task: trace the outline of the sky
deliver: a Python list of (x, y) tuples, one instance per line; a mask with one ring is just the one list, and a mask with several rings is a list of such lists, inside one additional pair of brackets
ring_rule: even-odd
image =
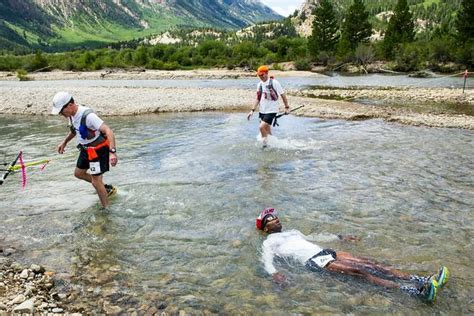
[(285, 17), (291, 14), (296, 10), (300, 9), (305, 0), (261, 0), (262, 4), (263, 3), (281, 15), (285, 16)]

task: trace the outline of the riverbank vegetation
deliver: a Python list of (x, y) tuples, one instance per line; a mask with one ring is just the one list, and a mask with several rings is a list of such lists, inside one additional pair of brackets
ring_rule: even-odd
[(15, 55), (5, 51), (0, 54), (0, 71), (11, 71), (22, 69), (28, 71), (45, 71), (56, 69), (77, 71), (96, 70), (107, 68), (136, 68), (168, 70), (218, 67), (254, 69), (260, 64), (274, 64), (277, 69), (279, 63), (293, 61), (297, 70), (309, 70), (315, 65), (322, 65), (334, 69), (346, 64), (358, 64), (364, 70), (366, 65), (376, 61), (382, 61), (389, 70), (406, 72), (427, 69), (442, 72), (451, 72), (474, 66), (474, 3), (470, 0), (462, 0), (459, 9), (441, 23), (422, 30), (416, 30), (413, 15), (406, 0), (398, 0), (393, 12), (387, 23), (382, 39), (373, 40), (374, 21), (362, 0), (353, 0), (346, 11), (338, 13), (330, 0), (322, 0), (319, 5), (313, 12), (314, 18), (312, 35), (307, 38), (298, 36), (291, 16), (282, 22), (277, 22), (262, 24), (237, 32), (226, 32), (214, 30), (200, 30), (196, 32), (181, 30), (170, 34), (181, 39), (175, 44), (153, 44), (151, 38), (112, 44), (106, 48), (55, 53), (45, 53), (38, 50), (35, 54)]

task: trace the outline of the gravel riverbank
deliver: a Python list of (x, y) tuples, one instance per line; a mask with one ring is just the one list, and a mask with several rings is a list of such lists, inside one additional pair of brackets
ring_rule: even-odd
[[(470, 114), (474, 105), (474, 91), (468, 90), (463, 94), (459, 89), (435, 88), (380, 88), (323, 89), (288, 90), (291, 107), (306, 105), (303, 109), (296, 111), (297, 115), (316, 117), (324, 119), (334, 119), (357, 120), (374, 118), (405, 124), (455, 128), (474, 129), (474, 117)], [(248, 111), (255, 100), (255, 91), (249, 89), (227, 88), (168, 88), (132, 87), (128, 86), (118, 87), (77, 87), (72, 83), (67, 86), (67, 79), (99, 79), (105, 72), (80, 73), (66, 72), (54, 72), (33, 74), (34, 80), (53, 80), (64, 79), (66, 83), (61, 89), (65, 89), (73, 94), (79, 103), (90, 106), (101, 115), (136, 115), (148, 113), (195, 111)], [(46, 88), (22, 87), (22, 81), (14, 85), (1, 85), (1, 80), (14, 80), (15, 77), (0, 73), (0, 114), (49, 115), (51, 100), (58, 89), (53, 86)], [(253, 72), (237, 72), (221, 70), (202, 70), (198, 71), (178, 71), (114, 72), (105, 75), (105, 79), (176, 79), (197, 78), (208, 79), (254, 77)], [(298, 76), (323, 76), (309, 72), (274, 72), (278, 77), (287, 75)], [(464, 110), (453, 111), (448, 109), (432, 107), (432, 104), (464, 106)]]

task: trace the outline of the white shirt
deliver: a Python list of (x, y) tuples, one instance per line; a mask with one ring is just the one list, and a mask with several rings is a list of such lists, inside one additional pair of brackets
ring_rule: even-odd
[(75, 115), (71, 117), (71, 121), (76, 131), (76, 135), (78, 143), (84, 145), (91, 143), (99, 137), (100, 133), (99, 128), (103, 124), (103, 120), (98, 117), (95, 113), (91, 113), (87, 116), (86, 120), (86, 124), (87, 128), (94, 132), (94, 137), (90, 139), (83, 139), (79, 132), (79, 128), (81, 123), (82, 115), (85, 111), (90, 108), (79, 105), (77, 111)]
[(276, 268), (274, 267), (273, 260), (275, 256), (283, 258), (292, 258), (300, 262), (304, 265), (309, 259), (324, 249), (321, 247), (306, 240), (304, 235), (300, 232), (296, 230), (291, 230), (284, 232), (270, 234), (263, 243), (263, 248), (262, 261), (264, 264), (265, 270), (270, 274), (277, 272)]
[(273, 89), (277, 92), (278, 96), (278, 100), (274, 101), (271, 99), (269, 86), (270, 84), (270, 78), (265, 82), (260, 81), (257, 86), (257, 91), (260, 91), (260, 87), (262, 86), (262, 96), (260, 100), (259, 107), (259, 112), (263, 114), (272, 113), (277, 113), (279, 106), (279, 100), (284, 91), (280, 83), (276, 79), (272, 79)]

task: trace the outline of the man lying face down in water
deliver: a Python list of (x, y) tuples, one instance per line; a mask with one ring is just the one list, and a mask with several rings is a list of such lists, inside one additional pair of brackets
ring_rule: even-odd
[[(275, 256), (283, 258), (292, 258), (300, 262), (314, 272), (326, 270), (334, 273), (338, 273), (360, 277), (374, 284), (388, 288), (395, 288), (429, 302), (435, 302), (437, 292), (448, 280), (449, 273), (446, 267), (441, 267), (438, 273), (430, 277), (422, 277), (403, 272), (389, 266), (381, 264), (366, 258), (354, 256), (350, 253), (328, 249), (324, 249), (317, 245), (306, 240), (303, 234), (296, 230), (282, 232), (282, 226), (274, 208), (267, 208), (261, 212), (260, 216), (255, 220), (257, 228), (269, 234), (267, 238), (263, 243), (263, 261), (265, 269), (273, 278), (277, 282), (285, 282), (285, 276), (276, 270), (273, 261)], [(353, 236), (347, 239), (354, 239)]]

